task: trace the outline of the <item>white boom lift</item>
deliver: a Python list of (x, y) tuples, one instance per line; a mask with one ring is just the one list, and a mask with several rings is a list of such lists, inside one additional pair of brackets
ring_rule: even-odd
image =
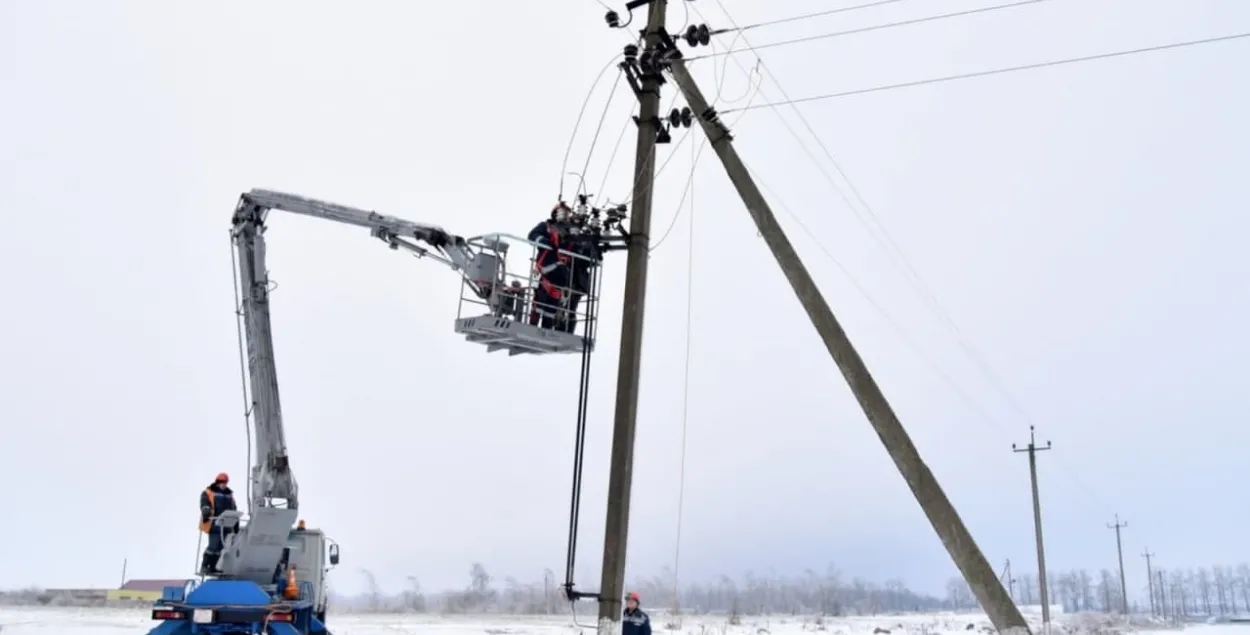
[[(247, 399), (255, 437), (256, 459), (250, 475), (250, 497), (246, 520), (241, 512), (227, 512), (216, 518), (218, 525), (238, 531), (227, 534), (218, 569), (208, 575), (219, 580), (246, 580), (266, 588), (273, 586), (281, 567), (293, 567), (319, 621), (325, 623), (325, 572), (339, 560), (338, 548), (321, 531), (297, 525), (300, 492), (288, 456), (277, 379), (269, 302), (271, 287), (266, 266), (266, 220), (271, 209), (362, 227), (393, 248), (440, 262), (462, 277), (461, 302), (453, 328), (471, 342), (484, 344), (488, 351), (506, 351), (510, 354), (582, 354), (584, 363), (594, 344), (599, 266), (603, 252), (624, 245), (623, 206), (605, 210), (589, 207), (582, 195), (576, 212), (581, 222), (571, 231), (593, 250), (554, 250), (568, 261), (591, 272), (581, 289), (569, 289), (569, 296), (586, 300), (581, 310), (564, 302), (564, 328), (552, 328), (527, 315), (534, 304), (535, 281), (532, 254), (524, 274), (509, 273), (506, 258), (510, 246), (523, 244), (533, 251), (550, 247), (509, 233), (463, 238), (436, 226), (270, 190), (253, 190), (241, 196), (232, 217), (232, 238), (238, 261), (239, 316), (246, 343)], [(582, 324), (581, 334), (571, 325)]]

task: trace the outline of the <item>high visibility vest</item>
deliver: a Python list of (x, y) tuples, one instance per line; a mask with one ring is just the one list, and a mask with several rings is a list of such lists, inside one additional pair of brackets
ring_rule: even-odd
[(212, 490), (212, 488), (207, 488), (205, 490), (209, 503), (210, 510), (209, 514), (210, 518), (205, 521), (200, 521), (199, 526), (200, 530), (205, 533), (209, 533), (211, 530), (213, 518), (216, 514), (215, 503), (215, 494)]

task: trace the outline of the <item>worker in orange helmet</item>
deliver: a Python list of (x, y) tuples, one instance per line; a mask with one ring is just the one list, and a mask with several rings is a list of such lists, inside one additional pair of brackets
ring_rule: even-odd
[(631, 591), (626, 596), (626, 607), (623, 612), (622, 627), (622, 635), (651, 635), (651, 625), (648, 615), (641, 610), (639, 592)]
[(221, 526), (217, 520), (223, 512), (238, 510), (229, 482), (229, 476), (224, 472), (218, 474), (210, 485), (200, 495), (200, 530), (208, 535), (208, 542), (201, 564), (201, 575), (211, 575), (216, 572), (217, 563), (224, 548), (225, 534), (237, 532), (237, 526), (226, 528)]

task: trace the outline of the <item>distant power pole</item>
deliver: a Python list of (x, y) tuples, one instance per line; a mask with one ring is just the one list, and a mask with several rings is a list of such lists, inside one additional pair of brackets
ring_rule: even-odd
[(1127, 616), (1128, 614), (1128, 603), (1125, 579), (1125, 573), (1123, 559), (1121, 535), (1121, 529), (1127, 527), (1127, 522), (1120, 522), (1116, 513), (1114, 524), (1108, 524), (1107, 527), (1115, 530), (1117, 547), (1122, 600), (1122, 613)]
[[(1164, 583), (1163, 570), (1156, 573), (1156, 583), (1159, 593), (1159, 602), (1160, 616), (1167, 619), (1169, 611), (1168, 608), (1169, 605), (1167, 592)], [(1173, 618), (1176, 614), (1175, 601), (1173, 597), (1171, 612)]]
[(1010, 559), (1007, 559), (1005, 563), (1004, 572), (1000, 579), (1003, 580), (1007, 587), (1009, 595), (1015, 602), (1014, 595), (1015, 585), (1016, 579), (1012, 572)]
[(1012, 448), (1013, 452), (1025, 452), (1028, 456), (1034, 517), (1040, 597), (1044, 630), (1048, 630), (1050, 621), (1050, 611), (1049, 586), (1047, 578), (1041, 514), (1041, 509), (1038, 484), (1036, 452), (1053, 449), (1049, 440), (1044, 447), (1038, 447), (1035, 441), (1035, 431), (1034, 426), (1030, 426), (1030, 440), (1025, 448), (1019, 448), (1013, 443)]
[(1154, 555), (1147, 548), (1142, 555), (1145, 558), (1147, 566), (1148, 586), (1150, 597), (1151, 616), (1157, 615), (1156, 610), (1155, 593), (1154, 578), (1151, 559)]

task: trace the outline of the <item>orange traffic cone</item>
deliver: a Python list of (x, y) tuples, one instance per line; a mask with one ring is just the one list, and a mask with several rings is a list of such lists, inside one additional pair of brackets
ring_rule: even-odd
[(290, 600), (295, 600), (299, 598), (299, 591), (295, 568), (293, 565), (288, 567), (285, 587), (283, 591), (283, 598)]

